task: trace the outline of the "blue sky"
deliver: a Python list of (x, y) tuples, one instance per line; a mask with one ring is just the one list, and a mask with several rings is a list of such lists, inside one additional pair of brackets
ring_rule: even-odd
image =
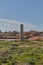
[[(41, 31), (42, 30), (43, 32), (43, 0), (0, 0), (0, 29), (3, 31), (16, 30), (18, 30), (19, 27), (17, 26), (22, 23), (23, 23), (25, 27), (25, 30), (28, 30), (26, 31), (31, 30), (40, 30)], [(15, 25), (16, 24), (18, 25)]]

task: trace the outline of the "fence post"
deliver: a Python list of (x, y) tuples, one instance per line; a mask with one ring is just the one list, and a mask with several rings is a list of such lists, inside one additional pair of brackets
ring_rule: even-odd
[(20, 32), (21, 36), (19, 37), (21, 37), (21, 41), (24, 41), (24, 33), (23, 24), (20, 24)]

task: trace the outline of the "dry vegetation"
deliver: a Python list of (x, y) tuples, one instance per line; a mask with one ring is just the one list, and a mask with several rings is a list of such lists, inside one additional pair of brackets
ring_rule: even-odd
[[(24, 37), (25, 39), (34, 40), (43, 40), (43, 32), (31, 31), (27, 32), (24, 32)], [(12, 31), (6, 32), (1, 32), (0, 30), (0, 39), (20, 39), (20, 33), (16, 31), (10, 32)]]

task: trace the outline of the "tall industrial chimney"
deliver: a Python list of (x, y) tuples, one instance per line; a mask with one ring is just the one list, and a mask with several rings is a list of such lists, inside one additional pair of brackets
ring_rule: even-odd
[(21, 40), (24, 41), (24, 35), (23, 24), (20, 24), (20, 30), (21, 36)]

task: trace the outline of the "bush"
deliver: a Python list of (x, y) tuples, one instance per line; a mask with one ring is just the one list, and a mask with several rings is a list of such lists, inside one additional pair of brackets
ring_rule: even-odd
[(35, 65), (35, 62), (29, 62), (29, 65)]

